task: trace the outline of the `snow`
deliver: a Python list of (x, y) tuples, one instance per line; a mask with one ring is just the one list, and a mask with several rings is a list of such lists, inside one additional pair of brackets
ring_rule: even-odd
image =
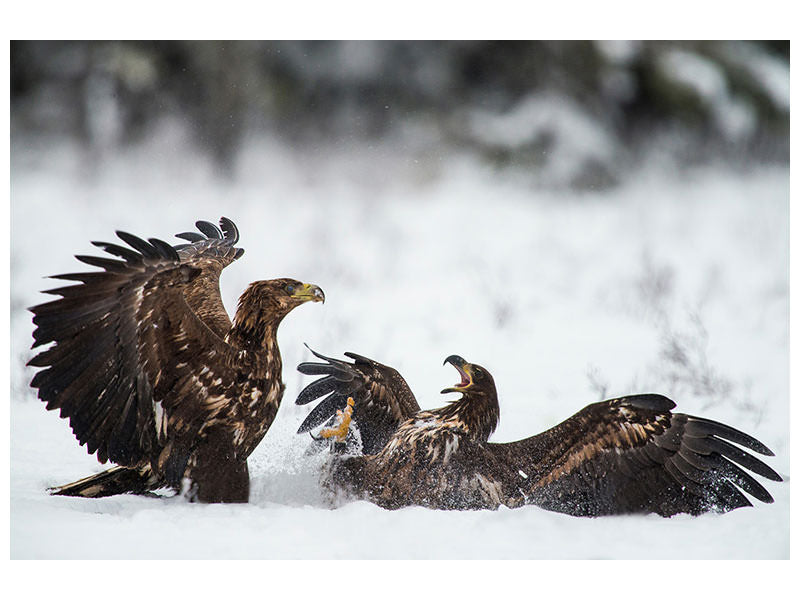
[(786, 110), (790, 109), (790, 81), (788, 77), (789, 66), (778, 58), (762, 52), (758, 52), (753, 46), (733, 43), (726, 47), (728, 57), (736, 62), (742, 68), (768, 93), (771, 101), (777, 108)]
[[(753, 133), (757, 125), (757, 118), (752, 106), (732, 96), (729, 92), (727, 79), (719, 67), (709, 60), (695, 53), (682, 50), (673, 50), (665, 53), (661, 66), (667, 76), (680, 83), (697, 94), (709, 108), (714, 119), (726, 135), (731, 138), (745, 138)], [(782, 105), (782, 90), (776, 90), (772, 82), (779, 78), (766, 76), (760, 78), (778, 105)], [(769, 73), (779, 72), (785, 77), (785, 68), (781, 73), (780, 68), (768, 60), (759, 58), (759, 62), (769, 66)]]
[(519, 101), (507, 112), (499, 114), (486, 110), (475, 110), (470, 116), (469, 123), (470, 131), (474, 138), (487, 146), (514, 149), (541, 144), (547, 149), (539, 159), (548, 161), (547, 177), (558, 182), (564, 182), (577, 175), (585, 164), (594, 161), (601, 163), (615, 151), (615, 142), (610, 134), (599, 121), (590, 115), (574, 101), (562, 95), (551, 93), (532, 93)]
[[(442, 404), (440, 392), (458, 377), (442, 360), (453, 352), (490, 369), (498, 385), (502, 418), (493, 440), (508, 441), (543, 430), (602, 397), (652, 391), (670, 395), (681, 411), (723, 421), (758, 437), (777, 454), (765, 461), (789, 479), (789, 383), (788, 168), (735, 172), (724, 168), (666, 173), (652, 167), (619, 188), (600, 192), (538, 191), (522, 177), (455, 155), (429, 161), (382, 145), (294, 150), (271, 140), (250, 140), (235, 179), (221, 179), (186, 145), (180, 128), (167, 128), (159, 139), (106, 156), (89, 157), (71, 145), (14, 140), (11, 157), (11, 399), (10, 548), (14, 558), (789, 558), (789, 483), (764, 482), (776, 502), (723, 515), (663, 519), (653, 516), (577, 519), (531, 507), (475, 512), (440, 512), (415, 507), (389, 512), (362, 501), (333, 506), (316, 484), (321, 456), (306, 456), (308, 438), (294, 433), (309, 409), (292, 402), (306, 382), (293, 366), (311, 356), (302, 343), (335, 357), (348, 349), (390, 364), (405, 375), (424, 409)], [(117, 497), (91, 500), (47, 496), (45, 489), (103, 469), (76, 443), (65, 421), (46, 411), (28, 385), (32, 323), (25, 308), (46, 298), (37, 291), (54, 286), (42, 276), (79, 269), (72, 254), (96, 252), (89, 240), (112, 240), (115, 228), (168, 240), (198, 219), (215, 220), (224, 214), (239, 224), (245, 255), (222, 276), (223, 299), (231, 312), (243, 288), (252, 280), (288, 275), (323, 287), (327, 303), (303, 306), (288, 316), (279, 333), (287, 394), (271, 430), (251, 458), (252, 502), (243, 506), (197, 506), (176, 498)]]
[(629, 65), (641, 52), (642, 42), (634, 40), (597, 40), (593, 43), (597, 49), (604, 54), (605, 58), (619, 65)]

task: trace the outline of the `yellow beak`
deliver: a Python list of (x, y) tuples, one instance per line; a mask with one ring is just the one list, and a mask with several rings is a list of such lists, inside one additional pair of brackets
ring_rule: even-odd
[(303, 284), (295, 290), (293, 297), (299, 298), (305, 301), (320, 302), (325, 302), (325, 294), (321, 288), (312, 284)]

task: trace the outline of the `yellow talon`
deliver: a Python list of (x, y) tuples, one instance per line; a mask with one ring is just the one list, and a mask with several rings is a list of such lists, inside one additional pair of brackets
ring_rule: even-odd
[(354, 401), (352, 397), (348, 397), (347, 401), (347, 405), (344, 410), (337, 410), (336, 415), (338, 424), (330, 428), (320, 429), (319, 436), (326, 439), (332, 438), (337, 442), (344, 442), (348, 433), (354, 405)]

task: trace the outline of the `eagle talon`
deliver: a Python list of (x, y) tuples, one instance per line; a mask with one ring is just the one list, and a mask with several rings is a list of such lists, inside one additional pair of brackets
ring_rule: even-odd
[(353, 412), (354, 400), (352, 397), (348, 397), (346, 406), (344, 410), (337, 410), (336, 414), (337, 424), (332, 427), (320, 430), (319, 435), (317, 439), (332, 439), (333, 441), (341, 443), (345, 441), (348, 434)]

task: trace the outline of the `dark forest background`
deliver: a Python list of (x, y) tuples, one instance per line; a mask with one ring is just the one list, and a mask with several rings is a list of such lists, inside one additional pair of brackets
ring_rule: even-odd
[[(578, 120), (603, 133), (603, 145), (586, 154), (561, 182), (577, 188), (611, 186), (655, 151), (679, 165), (724, 161), (740, 166), (789, 162), (788, 42), (765, 42), (417, 41), (357, 42), (317, 41), (250, 42), (144, 41), (17, 41), (11, 43), (11, 88), (12, 140), (57, 136), (72, 138), (87, 148), (105, 149), (134, 144), (157, 132), (166, 117), (180, 120), (222, 173), (235, 174), (238, 153), (249, 136), (273, 135), (292, 145), (386, 141), (413, 152), (428, 145), (477, 155), (497, 168), (516, 167), (537, 174), (555, 167), (555, 148), (566, 135), (580, 148), (582, 132), (571, 127)], [(537, 99), (548, 98), (548, 109), (575, 117), (537, 119)]]

